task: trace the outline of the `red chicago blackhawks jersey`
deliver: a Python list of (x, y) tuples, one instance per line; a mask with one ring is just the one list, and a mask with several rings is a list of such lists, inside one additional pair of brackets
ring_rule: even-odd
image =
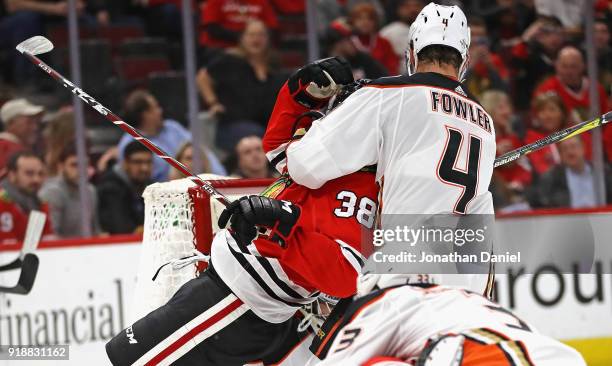
[[(329, 181), (317, 190), (312, 190), (294, 183), (286, 174), (265, 191), (264, 195), (292, 202), (301, 208), (301, 214), (293, 233), (282, 248), (277, 243), (261, 237), (246, 245), (236, 242), (228, 232), (223, 230), (214, 238), (211, 250), (211, 261), (217, 272), (230, 289), (248, 305), (262, 319), (276, 323), (289, 319), (300, 306), (314, 301), (319, 291), (338, 297), (348, 297), (356, 292), (356, 279), (364, 260), (361, 243), (371, 242), (369, 234), (374, 225), (376, 217), (378, 188), (374, 173), (365, 169), (344, 177)], [(296, 132), (305, 131), (311, 119), (296, 124), (296, 118), (308, 110), (293, 101), (285, 84), (280, 92), (264, 138), (264, 148), (270, 161), (283, 173), (285, 169), (284, 151)]]
[[(13, 201), (11, 199), (8, 195), (5, 190), (0, 189), (0, 243), (5, 243), (22, 241), (25, 236), (28, 219), (28, 213), (24, 212), (22, 208)], [(39, 210), (47, 214), (47, 220), (44, 228), (43, 235), (47, 235), (52, 234), (52, 228), (48, 213), (48, 207), (46, 203), (42, 203)]]

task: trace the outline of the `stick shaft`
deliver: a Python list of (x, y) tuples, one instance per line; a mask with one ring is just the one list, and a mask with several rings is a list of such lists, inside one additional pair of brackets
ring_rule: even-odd
[(83, 101), (102, 115), (109, 121), (116, 125), (169, 164), (191, 179), (195, 184), (201, 187), (212, 197), (216, 199), (226, 206), (231, 202), (225, 196), (205, 181), (190, 171), (186, 166), (169, 155), (139, 132), (133, 127), (125, 122), (120, 118), (80, 88), (76, 86), (69, 80), (63, 76), (37, 57), (27, 52), (22, 52), (30, 61), (43, 70), (54, 79), (60, 83)]
[(549, 145), (568, 139), (598, 127), (609, 122), (612, 117), (612, 112), (609, 112), (604, 115), (597, 118), (593, 119), (554, 133), (532, 143), (516, 149), (500, 156), (495, 159), (494, 167), (496, 167), (512, 162), (525, 155)]

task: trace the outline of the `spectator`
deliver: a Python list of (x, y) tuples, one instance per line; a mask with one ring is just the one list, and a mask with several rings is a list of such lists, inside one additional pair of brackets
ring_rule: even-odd
[[(32, 152), (21, 151), (14, 154), (9, 158), (7, 166), (8, 173), (6, 178), (0, 184), (0, 242), (12, 240), (20, 241), (24, 239), (27, 225), (28, 217), (31, 210), (37, 210), (48, 214), (48, 206), (38, 198), (38, 193), (44, 180), (44, 166), (42, 160)], [(47, 220), (44, 228), (43, 235), (47, 235), (52, 234), (51, 218), (47, 215)]]
[[(485, 19), (487, 26), (490, 31), (488, 36), (491, 40), (491, 45), (494, 45), (503, 47), (519, 39), (524, 30), (535, 20), (535, 11), (532, 0), (525, 1), (503, 0), (489, 0), (490, 5), (477, 4), (481, 6), (473, 6), (475, 11)], [(495, 51), (501, 51), (497, 47)]]
[(58, 112), (53, 116), (49, 120), (45, 125), (44, 129), (42, 134), (45, 148), (44, 159), (47, 170), (47, 174), (52, 177), (56, 175), (60, 156), (63, 152), (67, 141), (75, 141), (75, 128), (74, 113), (71, 108)]
[(328, 30), (327, 37), (328, 52), (328, 57), (337, 56), (345, 58), (351, 65), (353, 72), (354, 79), (356, 80), (364, 78), (373, 79), (389, 75), (383, 66), (368, 54), (358, 50), (350, 39), (351, 35), (350, 29), (338, 22), (334, 22)]
[(287, 77), (278, 71), (273, 51), (270, 45), (268, 32), (264, 23), (260, 21), (255, 20), (248, 23), (242, 35), (239, 47), (224, 52), (197, 73), (197, 81), (200, 93), (210, 112), (217, 116), (219, 124), (217, 130), (216, 145), (226, 151), (231, 151), (235, 145), (242, 137), (252, 135), (263, 136), (267, 123), (275, 102), (277, 93)]
[[(582, 139), (575, 137), (570, 139), (563, 141), (558, 144), (561, 162), (544, 175), (538, 185), (535, 187), (532, 199), (534, 206), (551, 207), (568, 207), (575, 208), (596, 206), (597, 202), (596, 194), (594, 186), (594, 177), (591, 165), (586, 160)], [(607, 202), (612, 203), (612, 175), (609, 169), (606, 169), (606, 184)]]
[(378, 15), (379, 20), (379, 24), (383, 24), (385, 16), (384, 8), (379, 0), (344, 0), (340, 1), (336, 0), (316, 0), (317, 12), (317, 19), (319, 34), (323, 37), (327, 36), (328, 27), (335, 21), (344, 21), (349, 9), (351, 9), (355, 6), (363, 3), (370, 4), (374, 6)]
[[(513, 107), (509, 97), (505, 92), (492, 90), (485, 92), (482, 96), (481, 101), (484, 108), (490, 113), (494, 123), (496, 137), (497, 157), (522, 146), (520, 139), (512, 130), (512, 124), (514, 116)], [(495, 170), (496, 176), (494, 183), (504, 194), (503, 202), (497, 202), (502, 206), (517, 205), (525, 202), (523, 193), (526, 187), (530, 184), (532, 179), (530, 167), (525, 158), (522, 158), (514, 162), (500, 167)]]
[[(175, 156), (176, 160), (180, 162), (184, 165), (190, 170), (192, 170), (193, 158), (193, 144), (190, 142), (186, 142), (180, 146)], [(197, 151), (200, 156), (200, 160), (202, 164), (202, 173), (211, 173), (210, 162), (205, 154), (202, 153), (202, 148), (198, 148)], [(170, 180), (185, 178), (185, 176), (181, 172), (174, 168), (171, 168), (169, 176)]]
[(401, 0), (397, 2), (396, 9), (394, 9), (397, 17), (397, 20), (390, 23), (381, 29), (380, 34), (384, 37), (389, 40), (399, 61), (399, 69), (401, 73), (406, 73), (405, 53), (408, 47), (408, 37), (410, 26), (425, 5), (425, 0)]
[[(41, 200), (47, 202), (49, 206), (51, 220), (54, 232), (61, 237), (81, 237), (85, 235), (81, 226), (81, 217), (83, 213), (81, 210), (81, 204), (78, 185), (79, 183), (78, 160), (77, 154), (73, 141), (66, 145), (65, 143), (63, 150), (59, 157), (56, 170), (58, 175), (47, 180), (40, 191), (39, 196)], [(91, 210), (91, 216), (89, 220), (89, 224), (92, 236), (99, 235), (100, 229), (97, 213), (98, 206), (96, 190), (92, 184), (87, 184), (88, 195), (87, 199)]]
[(24, 99), (14, 99), (5, 103), (0, 110), (0, 118), (3, 122), (4, 132), (0, 133), (0, 178), (2, 178), (6, 172), (4, 171), (8, 160), (10, 156), (19, 151), (31, 151), (36, 142), (39, 122), (42, 114), (44, 110), (42, 106), (33, 105)]
[(534, 0), (535, 7), (537, 14), (552, 17), (558, 18), (561, 22), (568, 32), (574, 33), (579, 35), (582, 32), (581, 27), (583, 22), (584, 12), (584, 5), (588, 2), (585, 0), (559, 1), (560, 0)]
[[(163, 111), (155, 97), (147, 91), (143, 90), (136, 90), (129, 95), (126, 100), (125, 111), (126, 120), (133, 122), (140, 132), (167, 153), (172, 155), (176, 154), (178, 148), (184, 143), (191, 140), (191, 133), (184, 128), (180, 123), (174, 120), (163, 118)], [(154, 159), (153, 173), (152, 178), (154, 182), (159, 182), (167, 180), (170, 167), (167, 163), (157, 156)], [(221, 164), (211, 151), (207, 150), (207, 154), (211, 162), (211, 168), (214, 174), (221, 174), (225, 171)], [(118, 145), (120, 162), (125, 148), (134, 139), (130, 135), (124, 134), (120, 140)]]
[(594, 28), (594, 43), (597, 56), (599, 76), (599, 82), (603, 85), (605, 90), (612, 93), (612, 49), (610, 45), (610, 28), (605, 18), (600, 18), (595, 21)]
[(514, 92), (515, 104), (520, 110), (527, 110), (530, 105), (530, 98), (535, 88), (541, 81), (555, 72), (554, 63), (557, 57), (557, 54), (564, 44), (565, 40), (563, 29), (559, 20), (555, 18), (544, 17), (537, 20), (525, 30), (522, 36), (522, 41), (511, 48), (511, 57), (513, 61), (513, 68), (515, 72)]
[(500, 56), (490, 51), (490, 40), (484, 20), (480, 18), (471, 18), (468, 22), (471, 32), (471, 42), (469, 50), (470, 61), (468, 67), (468, 71), (466, 75), (466, 84), (471, 93), (478, 98), (487, 90), (491, 89), (508, 91), (509, 72)]
[[(542, 82), (535, 92), (536, 95), (551, 91), (556, 93), (560, 96), (567, 107), (570, 114), (576, 113), (575, 122), (585, 120), (589, 117), (590, 100), (589, 93), (589, 86), (590, 80), (584, 75), (585, 69), (584, 57), (578, 49), (572, 46), (567, 46), (561, 50), (555, 63), (555, 74)], [(606, 93), (602, 86), (598, 84), (600, 100), (600, 111), (607, 111)]]
[(147, 185), (152, 184), (153, 158), (152, 153), (144, 146), (135, 140), (125, 146), (121, 163), (116, 165), (101, 178), (97, 186), (98, 194), (100, 224), (103, 231), (113, 234), (142, 232), (144, 220), (144, 203), (142, 194)]
[(375, 7), (370, 4), (359, 4), (351, 8), (348, 20), (349, 25), (352, 27), (354, 34), (350, 39), (357, 50), (369, 54), (386, 68), (388, 74), (395, 75), (398, 73), (399, 59), (395, 53), (391, 44), (387, 39), (378, 34), (379, 22)]
[[(541, 139), (568, 126), (568, 111), (561, 98), (556, 93), (545, 93), (536, 97), (533, 102), (533, 116), (532, 127), (527, 130), (524, 143), (529, 144)], [(536, 174), (541, 175), (560, 162), (560, 158), (556, 144), (546, 146), (539, 150), (535, 151), (527, 156)]]
[(232, 175), (242, 178), (273, 178), (274, 176), (264, 152), (261, 138), (257, 136), (248, 136), (241, 139), (236, 146), (235, 151), (236, 169), (234, 170)]
[[(574, 123), (588, 119), (590, 116), (590, 99), (589, 86), (590, 80), (584, 76), (585, 67), (583, 55), (576, 47), (568, 46), (561, 50), (555, 64), (556, 74), (545, 80), (536, 90), (535, 96), (547, 92), (554, 92), (560, 96), (568, 110), (570, 117), (570, 122)], [(600, 111), (604, 112), (608, 110), (607, 103), (607, 96), (602, 86), (598, 83)], [(608, 144), (605, 148), (609, 160), (612, 159), (612, 145)], [(610, 135), (612, 131), (608, 126), (604, 126), (604, 133), (606, 139), (610, 139)], [(590, 144), (587, 145), (587, 156), (591, 157), (590, 148)], [(588, 133), (589, 139), (592, 134)]]
[(225, 48), (234, 47), (238, 45), (241, 39), (242, 34), (250, 21), (257, 19), (261, 20), (268, 29), (276, 29), (278, 26), (278, 22), (275, 12), (268, 0), (235, 0), (231, 1), (219, 0), (209, 0), (202, 6), (200, 15), (202, 27), (200, 34), (200, 45), (211, 48)]

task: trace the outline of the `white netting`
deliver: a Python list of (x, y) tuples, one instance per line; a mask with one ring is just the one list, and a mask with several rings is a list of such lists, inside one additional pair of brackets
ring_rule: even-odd
[[(176, 291), (182, 284), (195, 277), (196, 271), (195, 265), (185, 267), (181, 269), (173, 269), (169, 265), (162, 268), (155, 281), (151, 281), (153, 276), (160, 266), (175, 259), (188, 256), (194, 253), (194, 224), (192, 216), (193, 204), (188, 189), (195, 186), (188, 178), (164, 183), (156, 183), (147, 187), (143, 194), (145, 205), (145, 217), (143, 239), (136, 283), (130, 314), (130, 321), (135, 321), (165, 303)], [(238, 187), (226, 187), (219, 190), (231, 200), (247, 194), (256, 194), (266, 187), (261, 185), (246, 186), (242, 185)], [(210, 204), (202, 209), (208, 211), (202, 216), (211, 221), (213, 232), (218, 229), (216, 222), (219, 214), (223, 210), (223, 206), (215, 200), (211, 200)], [(205, 180), (216, 180), (229, 178), (213, 175), (200, 175)]]
[[(188, 179), (181, 179), (164, 183), (156, 183), (147, 187), (143, 194), (145, 205), (145, 216), (143, 241), (131, 315), (132, 320), (138, 319), (166, 302), (182, 284), (195, 276), (195, 266), (189, 266), (177, 270), (167, 266), (162, 268), (156, 280), (152, 282), (152, 277), (160, 266), (172, 260), (194, 254), (194, 224), (192, 218), (192, 202), (187, 189), (196, 185)], [(202, 179), (228, 179), (224, 177), (203, 174)]]

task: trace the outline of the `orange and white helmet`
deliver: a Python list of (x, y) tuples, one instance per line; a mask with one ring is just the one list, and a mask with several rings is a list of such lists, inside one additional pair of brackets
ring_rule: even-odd
[[(457, 6), (445, 6), (436, 4), (432, 2), (425, 6), (410, 27), (409, 36), (409, 48), (406, 52), (408, 71), (409, 75), (415, 74), (418, 62), (418, 53), (427, 46), (438, 45), (451, 47), (459, 52), (463, 61), (459, 71), (458, 79), (462, 79), (467, 69), (468, 59), (468, 51), (470, 44), (470, 30), (468, 26), (466, 17), (462, 10)], [(411, 60), (413, 56), (415, 60)]]

